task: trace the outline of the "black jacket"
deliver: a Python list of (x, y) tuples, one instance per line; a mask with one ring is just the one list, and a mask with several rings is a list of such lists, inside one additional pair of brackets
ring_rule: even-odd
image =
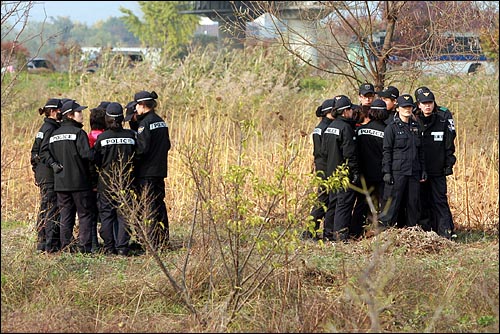
[(159, 177), (163, 178), (167, 177), (167, 170), (168, 152), (171, 146), (168, 126), (164, 120), (153, 111), (150, 111), (143, 115), (137, 116), (139, 123), (137, 134), (137, 141), (135, 153), (134, 173), (137, 178)]
[(90, 160), (92, 160), (92, 152), (90, 147), (87, 133), (82, 128), (84, 125), (68, 118), (61, 123), (61, 127), (53, 132), (49, 140), (49, 149), (50, 153), (55, 160), (63, 165), (63, 170), (53, 176), (55, 181), (54, 187), (55, 191), (83, 191), (91, 189), (90, 168)]
[(348, 161), (349, 172), (351, 179), (355, 175), (359, 175), (359, 171), (355, 133), (351, 122), (341, 116), (337, 116), (324, 131), (321, 153), (322, 157), (327, 161), (326, 175), (328, 176), (333, 175), (338, 166)]
[[(133, 163), (133, 158), (136, 142), (136, 136), (133, 130), (125, 129), (109, 129), (99, 135), (94, 147), (94, 162), (99, 171), (98, 191), (103, 192), (107, 190), (111, 178), (115, 175), (120, 176), (116, 181), (125, 181), (124, 179), (131, 170)], [(116, 174), (121, 172), (121, 175)], [(111, 180), (112, 183), (116, 180)]]
[(32, 168), (35, 174), (35, 179), (38, 185), (49, 183), (54, 183), (54, 177), (52, 168), (44, 162), (42, 152), (43, 142), (46, 141), (47, 145), (50, 137), (54, 130), (58, 129), (60, 127), (60, 123), (55, 120), (51, 118), (45, 117), (44, 122), (40, 129), (37, 133), (31, 150), (31, 162)]
[(453, 139), (453, 135), (449, 128), (449, 121), (439, 113), (434, 113), (427, 117), (422, 114), (420, 115), (419, 120), (423, 130), (423, 148), (425, 159), (426, 171), (429, 176), (444, 176), (444, 168), (448, 167), (452, 168), (456, 162), (455, 151), (455, 147)]
[(374, 182), (379, 182), (383, 180), (382, 165), (384, 131), (386, 126), (384, 121), (376, 120), (372, 120), (366, 124), (359, 126), (356, 130), (356, 138), (358, 153), (360, 173), (364, 176), (366, 180)]
[(384, 123), (386, 126), (393, 122), (397, 117), (398, 113), (396, 110), (388, 110), (388, 116), (384, 121)]
[(319, 176), (326, 178), (326, 170), (327, 162), (325, 158), (321, 154), (321, 150), (323, 135), (325, 130), (332, 121), (333, 120), (327, 117), (323, 117), (313, 131), (312, 135), (313, 147), (313, 151), (315, 170), (317, 172), (324, 172), (322, 173), (318, 173)]
[(417, 120), (411, 118), (408, 124), (404, 122), (397, 115), (395, 120), (387, 126), (384, 131), (382, 171), (385, 175), (387, 173), (405, 175), (409, 176), (414, 175), (420, 178), (422, 170), (425, 170), (424, 155), (422, 147), (422, 130)]

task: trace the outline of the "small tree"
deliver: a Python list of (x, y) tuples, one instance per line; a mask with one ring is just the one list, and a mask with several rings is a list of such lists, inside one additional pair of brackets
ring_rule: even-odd
[(149, 47), (162, 48), (164, 56), (178, 57), (182, 52), (184, 47), (189, 41), (193, 35), (199, 20), (197, 16), (184, 14), (184, 15), (179, 14), (181, 4), (177, 1), (166, 2), (160, 1), (138, 1), (145, 20), (141, 21), (130, 9), (120, 8), (121, 12), (127, 15), (123, 19), (128, 28), (135, 36), (139, 38), (142, 44)]

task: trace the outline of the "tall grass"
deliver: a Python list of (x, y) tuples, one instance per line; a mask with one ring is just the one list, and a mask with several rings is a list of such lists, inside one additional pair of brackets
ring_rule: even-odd
[[(456, 153), (457, 163), (448, 181), (450, 203), (457, 230), (478, 230), (482, 244), (462, 239), (457, 244), (418, 230), (389, 231), (386, 236), (347, 244), (330, 245), (299, 243), (296, 237), (309, 213), (314, 192), (311, 131), (318, 121), (313, 112), (322, 100), (343, 93), (357, 102), (357, 92), (340, 78), (324, 76), (320, 85), (310, 85), (311, 78), (321, 76), (298, 64), (284, 53), (274, 57), (259, 49), (223, 53), (196, 52), (181, 62), (164, 64), (153, 71), (144, 65), (133, 68), (103, 68), (93, 74), (72, 74), (72, 81), (54, 80), (48, 75), (26, 76), (15, 97), (2, 111), (2, 331), (54, 332), (58, 331), (101, 332), (253, 332), (391, 331), (398, 332), (441, 331), (498, 331), (498, 239), (487, 234), (498, 230), (498, 76), (424, 77), (419, 83), (401, 81), (400, 92), (413, 92), (414, 86), (426, 85), (436, 92), (438, 104), (446, 106), (453, 112), (457, 129)], [(127, 103), (138, 90), (155, 90), (159, 96), (158, 111), (168, 123), (172, 142), (166, 186), (166, 197), (172, 240), (183, 246), (162, 257), (175, 277), (183, 281), (203, 322), (195, 321), (151, 257), (127, 258), (77, 255), (34, 256), (34, 229), (39, 194), (29, 164), (29, 154), (35, 133), (43, 121), (36, 111), (50, 97), (70, 97), (91, 108), (103, 100)], [(263, 273), (254, 284), (235, 285), (241, 277), (257, 272)], [(195, 230), (193, 245), (187, 246), (192, 226)], [(88, 115), (84, 110), (85, 130), (89, 130)], [(243, 255), (248, 256), (247, 267), (243, 266)], [(191, 261), (183, 267), (188, 253)], [(222, 236), (218, 245), (214, 236)], [(248, 254), (255, 245), (255, 254)]]
[[(264, 178), (272, 177), (276, 160), (286, 145), (294, 145), (298, 151), (297, 163), (292, 166), (294, 172), (304, 176), (303, 185), (307, 186), (307, 175), (312, 169), (312, 146), (309, 140), (311, 130), (317, 121), (313, 110), (324, 99), (343, 92), (357, 102), (357, 94), (340, 79), (328, 77), (329, 86), (319, 91), (300, 90), (300, 78), (307, 78), (307, 70), (285, 56), (271, 57), (258, 50), (248, 50), (242, 54), (192, 54), (183, 63), (169, 63), (154, 71), (144, 66), (111, 70), (104, 68), (94, 74), (81, 74), (76, 86), (68, 92), (66, 81), (59, 79), (63, 86), (43, 85), (57, 81), (47, 77), (41, 83), (39, 77), (32, 75), (23, 79), (24, 93), (2, 109), (2, 219), (30, 221), (36, 205), (36, 192), (28, 158), (33, 136), (42, 120), (35, 110), (51, 97), (71, 97), (92, 109), (103, 100), (120, 102), (124, 105), (132, 99), (135, 92), (141, 90), (155, 90), (159, 95), (159, 111), (169, 124), (173, 145), (169, 160), (168, 190), (177, 189), (170, 199), (182, 207), (191, 194), (185, 186), (186, 181), (185, 168), (181, 162), (182, 150), (191, 145), (203, 146), (207, 134), (214, 136), (215, 154), (214, 160), (220, 161), (219, 167), (223, 169), (234, 162), (238, 140), (235, 125), (243, 121), (253, 121), (256, 136), (250, 137), (245, 155), (246, 164)], [(498, 77), (476, 75), (463, 77), (424, 78), (415, 85), (426, 85), (435, 90), (438, 104), (448, 107), (454, 115), (457, 130), (456, 151), (457, 160), (453, 176), (448, 177), (450, 203), (456, 224), (460, 227), (484, 230), (494, 229), (498, 224), (498, 86), (490, 83)], [(414, 88), (401, 84), (400, 92), (413, 92)], [(35, 89), (26, 84), (29, 80), (37, 80)], [(85, 130), (89, 130), (87, 111)], [(172, 215), (180, 214), (179, 210), (174, 209)], [(15, 203), (27, 203), (19, 208)]]

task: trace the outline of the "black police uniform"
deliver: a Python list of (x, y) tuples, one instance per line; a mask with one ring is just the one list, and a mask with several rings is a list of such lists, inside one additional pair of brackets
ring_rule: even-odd
[(54, 188), (54, 170), (42, 160), (42, 144), (44, 140), (48, 143), (50, 137), (54, 130), (58, 129), (61, 125), (54, 119), (45, 117), (44, 122), (40, 129), (37, 133), (31, 151), (31, 160), (32, 170), (34, 171), (36, 184), (39, 186), (41, 199), (39, 211), (37, 219), (37, 251), (57, 252), (60, 248), (60, 236), (59, 225), (60, 215), (57, 203), (57, 197)]
[(384, 133), (383, 151), (382, 170), (383, 174), (391, 174), (394, 180), (393, 184), (385, 184), (384, 188), (383, 209), (390, 200), (390, 205), (386, 212), (383, 212), (379, 218), (383, 225), (387, 227), (395, 224), (400, 207), (406, 207), (407, 211), (406, 214), (407, 226), (416, 226), (419, 220), (420, 212), (420, 181), (423, 171), (425, 171), (424, 156), (422, 146), (422, 131), (419, 124), (415, 119), (411, 118), (408, 123), (403, 122), (398, 115), (395, 120), (385, 128)]
[[(382, 200), (384, 185), (382, 170), (383, 144), (384, 132), (386, 126), (383, 120), (371, 120), (366, 124), (359, 126), (356, 130), (356, 138), (358, 153), (360, 174), (363, 176), (366, 182), (367, 189), (373, 188), (371, 195), (374, 200), (375, 207), (378, 211)], [(353, 210), (350, 233), (358, 236), (363, 233), (363, 224), (368, 216), (369, 211), (369, 207), (364, 194), (357, 196), (357, 200)]]
[(164, 180), (167, 176), (167, 170), (168, 152), (171, 147), (168, 125), (161, 117), (152, 110), (145, 114), (136, 116), (139, 122), (137, 133), (137, 140), (135, 154), (134, 171), (135, 181), (138, 188), (141, 189), (149, 185), (150, 189), (150, 193), (149, 197), (153, 202), (153, 222), (149, 229), (149, 236), (155, 247), (161, 247), (168, 244), (169, 238), (169, 225), (166, 207), (164, 200), (165, 196), (165, 184)]
[[(356, 142), (354, 129), (355, 121), (347, 119), (341, 116), (337, 116), (325, 130), (322, 145), (322, 155), (327, 159), (326, 175), (331, 176), (339, 166), (347, 161), (351, 180), (359, 177), (359, 173)], [(331, 193), (329, 208), (333, 205), (333, 221), (325, 216), (324, 225), (324, 238), (333, 241), (347, 240), (349, 236), (349, 227), (355, 199), (355, 192), (350, 188), (345, 189), (341, 189)]]
[[(422, 114), (418, 118), (423, 128), (423, 149), (428, 180), (422, 184), (421, 189), (422, 218), (430, 219), (430, 227), (440, 235), (449, 239), (453, 233), (454, 227), (453, 221), (447, 197), (447, 190), (446, 175), (452, 172), (452, 169), (456, 161), (455, 152), (454, 137), (452, 132), (449, 127), (451, 123), (439, 113), (433, 112), (430, 116), (426, 117)], [(427, 228), (429, 223), (425, 220), (421, 220), (421, 225)]]
[[(125, 183), (127, 176), (132, 177), (131, 173), (136, 141), (134, 131), (127, 129), (120, 128), (118, 129), (109, 129), (99, 135), (94, 147), (95, 154), (94, 161), (99, 170), (99, 177), (97, 187), (97, 203), (99, 210), (101, 224), (100, 235), (103, 239), (104, 243), (104, 249), (106, 253), (117, 253), (121, 255), (128, 255), (129, 251), (130, 232), (126, 218), (118, 212), (117, 208), (119, 203), (112, 199), (109, 185), (113, 182), (119, 182), (120, 178), (113, 178), (119, 167), (122, 179)], [(116, 237), (114, 231), (114, 226), (117, 226)], [(127, 185), (123, 183), (123, 188)]]
[(451, 139), (454, 141), (456, 137), (456, 132), (454, 120), (451, 111), (445, 107), (441, 106), (435, 106), (435, 111), (443, 118), (447, 120), (447, 128), (451, 135)]
[(55, 161), (61, 163), (63, 167), (62, 171), (54, 175), (55, 184), (54, 188), (57, 194), (58, 205), (61, 211), (61, 247), (64, 248), (69, 246), (73, 240), (73, 230), (75, 223), (75, 210), (78, 214), (79, 222), (79, 231), (78, 235), (80, 252), (87, 253), (91, 253), (92, 243), (92, 236), (93, 214), (92, 209), (94, 208), (90, 175), (90, 168), (89, 161), (93, 158), (89, 144), (87, 133), (82, 129), (83, 125), (71, 119), (66, 119), (61, 122), (61, 127), (53, 132), (49, 142), (49, 147), (50, 153)]
[[(321, 154), (321, 149), (323, 134), (325, 130), (332, 121), (333, 120), (325, 116), (321, 120), (312, 132), (313, 151), (315, 171), (317, 175), (323, 179), (327, 179), (326, 172), (326, 159)], [(321, 220), (327, 215), (333, 215), (332, 209), (325, 212), (325, 208), (328, 209), (329, 205), (329, 193), (322, 187), (318, 187), (317, 203), (309, 214), (312, 216), (315, 223), (315, 230), (319, 230)], [(333, 219), (333, 216), (328, 219)]]
[(388, 110), (388, 115), (389, 115), (384, 121), (384, 123), (386, 126), (395, 121), (395, 118), (396, 120), (398, 114), (396, 110)]

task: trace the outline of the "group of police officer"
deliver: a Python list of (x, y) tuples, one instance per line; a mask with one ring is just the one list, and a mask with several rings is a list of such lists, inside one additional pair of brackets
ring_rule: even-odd
[[(315, 170), (317, 175), (325, 179), (335, 174), (341, 166), (347, 165), (351, 186), (328, 192), (324, 187), (319, 187), (317, 202), (310, 215), (312, 222), (302, 234), (303, 239), (320, 239), (320, 225), (323, 220), (323, 231), (322, 238), (326, 241), (345, 241), (363, 236), (370, 225), (378, 232), (390, 227), (420, 226), (425, 230), (431, 230), (448, 239), (454, 237), (454, 225), (447, 197), (446, 176), (451, 175), (456, 160), (454, 142), (456, 135), (453, 118), (449, 109), (437, 105), (433, 91), (426, 87), (420, 87), (414, 92), (416, 104), (411, 94), (399, 94), (397, 87), (389, 86), (376, 93), (373, 84), (365, 83), (358, 88), (360, 105), (354, 105), (346, 95), (339, 95), (325, 101), (316, 110), (316, 115), (322, 119), (312, 133)], [(366, 196), (362, 189), (369, 190), (370, 196)]]
[[(35, 183), (40, 187), (40, 207), (37, 219), (37, 251), (51, 253), (62, 251), (89, 253), (97, 251), (92, 246), (92, 231), (96, 224), (95, 208), (97, 207), (101, 224), (100, 235), (104, 242), (103, 248), (104, 254), (130, 255), (130, 222), (117, 209), (121, 203), (117, 203), (112, 193), (113, 174), (130, 175), (134, 190), (140, 193), (146, 192), (147, 205), (150, 209), (148, 239), (154, 249), (161, 250), (168, 248), (169, 240), (169, 225), (165, 201), (165, 185), (164, 180), (167, 176), (168, 153), (171, 147), (168, 125), (156, 112), (158, 94), (153, 91), (139, 91), (134, 96), (134, 100), (126, 104), (126, 117), (122, 105), (117, 102), (106, 103), (105, 112), (106, 129), (98, 135), (94, 145), (90, 146), (88, 134), (83, 129), (84, 124), (83, 111), (88, 106), (82, 106), (73, 99), (49, 99), (43, 108), (39, 108), (39, 114), (45, 116), (43, 124), (35, 137), (31, 152), (31, 163), (35, 178)], [(93, 167), (98, 171), (97, 197), (93, 195), (92, 172)], [(74, 238), (76, 215), (78, 215), (78, 238)], [(125, 129), (122, 122), (129, 122), (130, 129)]]

